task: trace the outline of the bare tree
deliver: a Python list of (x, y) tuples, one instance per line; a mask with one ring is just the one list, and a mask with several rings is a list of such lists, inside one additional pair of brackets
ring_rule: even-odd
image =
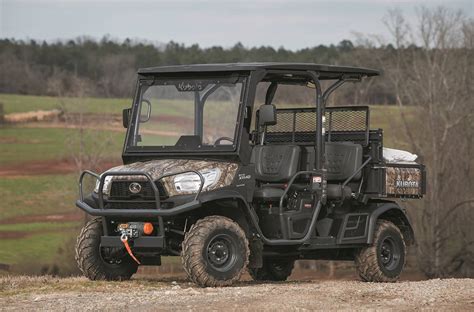
[(110, 55), (103, 58), (100, 65), (101, 78), (98, 83), (106, 97), (116, 96), (127, 97), (131, 95), (133, 84), (135, 77), (135, 59), (133, 55), (118, 54), (120, 55)]
[[(75, 76), (68, 75), (67, 79), (63, 78), (64, 74), (58, 73), (48, 80), (48, 92), (58, 97), (63, 115), (64, 120), (68, 128), (72, 128), (77, 130), (71, 135), (67, 135), (65, 144), (66, 150), (70, 152), (70, 156), (79, 172), (87, 169), (98, 170), (106, 156), (106, 152), (112, 143), (112, 139), (109, 133), (97, 131), (97, 120), (101, 120), (104, 114), (97, 114), (93, 115), (87, 112), (87, 97), (93, 89), (92, 85), (86, 80)], [(72, 86), (64, 85), (67, 80)], [(74, 108), (73, 113), (69, 108)], [(104, 122), (108, 118), (103, 118)]]
[(472, 78), (474, 70), (473, 37), (473, 21), (467, 18), (459, 11), (454, 11), (441, 7), (434, 9), (422, 8), (418, 9), (418, 23), (414, 26), (409, 25), (399, 11), (390, 11), (386, 19), (386, 24), (391, 33), (396, 50), (392, 58), (384, 58), (383, 65), (395, 91), (397, 104), (401, 107), (416, 106), (416, 118), (405, 115), (406, 110), (401, 109), (404, 128), (413, 150), (422, 157), (428, 168), (428, 193), (421, 210), (415, 214), (418, 236), (418, 247), (420, 267), (430, 277), (457, 274), (472, 275), (474, 271), (473, 267), (474, 249), (474, 233), (472, 225), (474, 197), (472, 179), (474, 179), (472, 151), (474, 131), (474, 114)]

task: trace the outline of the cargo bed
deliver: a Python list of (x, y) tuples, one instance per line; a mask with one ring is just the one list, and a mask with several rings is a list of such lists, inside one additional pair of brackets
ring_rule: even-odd
[(368, 193), (375, 194), (379, 197), (406, 198), (421, 198), (426, 192), (426, 173), (424, 165), (413, 162), (400, 162), (398, 163), (385, 163), (372, 165), (369, 171), (369, 176), (367, 188)]

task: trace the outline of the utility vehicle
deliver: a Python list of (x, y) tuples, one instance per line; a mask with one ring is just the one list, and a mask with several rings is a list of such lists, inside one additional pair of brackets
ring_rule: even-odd
[[(255, 280), (283, 281), (289, 276), (297, 259), (353, 260), (363, 281), (392, 282), (398, 279), (405, 262), (406, 246), (414, 242), (414, 234), (404, 209), (395, 202), (395, 198), (421, 198), (425, 192), (425, 167), (415, 162), (392, 163), (383, 159), (383, 130), (369, 128), (369, 108), (365, 106), (325, 107), (331, 93), (344, 84), (379, 75), (379, 71), (361, 68), (292, 63), (239, 63), (157, 67), (140, 69), (132, 107), (123, 111), (123, 125), (127, 130), (122, 156), (124, 165), (99, 174), (84, 170), (79, 181), (80, 197), (75, 205), (93, 217), (85, 226), (77, 239), (76, 259), (83, 274), (93, 280), (128, 280), (140, 265), (161, 265), (161, 256), (181, 256), (184, 269), (190, 279), (200, 286), (227, 286), (237, 281), (246, 268)], [(95, 190), (84, 193), (84, 177), (89, 175), (97, 180)]]

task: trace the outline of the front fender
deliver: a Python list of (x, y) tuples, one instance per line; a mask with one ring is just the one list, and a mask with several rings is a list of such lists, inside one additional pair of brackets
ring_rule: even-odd
[[(240, 193), (234, 190), (230, 189), (224, 189), (220, 190), (215, 191), (202, 193), (199, 199), (202, 206), (211, 207), (215, 205), (213, 203), (228, 201), (236, 202), (242, 210), (250, 224), (252, 226), (259, 229), (258, 218), (253, 209), (247, 202), (245, 197)], [(227, 211), (229, 217), (233, 218), (232, 214), (239, 213), (236, 211), (231, 211)]]

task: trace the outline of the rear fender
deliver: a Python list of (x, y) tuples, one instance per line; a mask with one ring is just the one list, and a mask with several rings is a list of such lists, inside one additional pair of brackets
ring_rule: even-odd
[(414, 232), (412, 226), (410, 222), (404, 209), (400, 207), (397, 203), (393, 202), (372, 202), (374, 203), (369, 203), (370, 207), (370, 212), (368, 232), (367, 243), (372, 244), (377, 221), (380, 219), (389, 221), (395, 224), (399, 228), (403, 235), (408, 246), (415, 243)]

